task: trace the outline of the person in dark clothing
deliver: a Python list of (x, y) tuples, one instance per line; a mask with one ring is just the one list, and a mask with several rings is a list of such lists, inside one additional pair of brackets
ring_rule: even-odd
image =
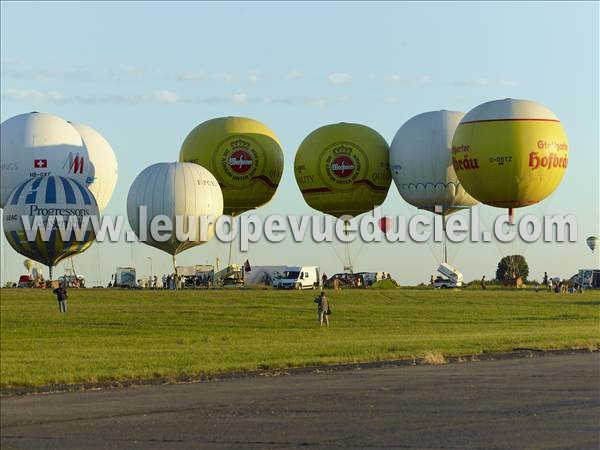
[(67, 297), (68, 297), (66, 288), (65, 283), (61, 283), (58, 288), (54, 289), (53, 293), (56, 294), (58, 303), (59, 305), (59, 311), (64, 314), (67, 312)]
[(328, 300), (323, 291), (322, 290), (320, 294), (314, 301), (317, 305), (318, 318), (321, 328), (325, 324), (328, 328), (329, 324), (329, 320), (328, 315), (330, 314), (330, 310)]

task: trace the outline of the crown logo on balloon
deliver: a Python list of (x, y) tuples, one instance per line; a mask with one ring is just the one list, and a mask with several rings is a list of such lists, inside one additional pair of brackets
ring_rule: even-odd
[(333, 152), (334, 154), (338, 154), (342, 153), (343, 154), (347, 154), (352, 153), (353, 149), (350, 147), (343, 144), (340, 144), (340, 145), (334, 148)]
[(237, 140), (231, 142), (231, 147), (237, 149), (249, 149), (251, 148), (251, 144), (249, 142), (242, 139), (235, 139)]

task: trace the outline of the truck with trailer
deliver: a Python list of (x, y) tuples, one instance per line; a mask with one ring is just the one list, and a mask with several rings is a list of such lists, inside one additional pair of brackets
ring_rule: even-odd
[(244, 284), (247, 286), (272, 286), (276, 287), (277, 282), (282, 278), (284, 272), (287, 270), (287, 266), (281, 265), (275, 265), (271, 266), (253, 266), (248, 270), (244, 270)]
[(136, 277), (136, 269), (131, 267), (117, 267), (115, 274), (115, 277), (113, 287), (130, 288), (134, 288), (137, 286)]
[(443, 262), (439, 266), (437, 270), (443, 276), (438, 276), (434, 281), (434, 288), (438, 289), (455, 288), (463, 286), (464, 278), (462, 273), (456, 268), (447, 263)]

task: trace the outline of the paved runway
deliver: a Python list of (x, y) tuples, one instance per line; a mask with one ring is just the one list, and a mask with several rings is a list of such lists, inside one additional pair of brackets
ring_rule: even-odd
[(260, 377), (188, 384), (137, 387), (99, 391), (2, 398), (1, 403), (1, 448), (48, 449), (177, 449), (199, 448), (218, 449), (290, 448), (305, 447), (327, 449), (335, 448), (504, 449), (528, 448), (595, 449), (600, 447), (599, 423), (600, 413), (600, 353), (580, 353), (568, 355), (430, 366), (410, 366), (272, 377)]

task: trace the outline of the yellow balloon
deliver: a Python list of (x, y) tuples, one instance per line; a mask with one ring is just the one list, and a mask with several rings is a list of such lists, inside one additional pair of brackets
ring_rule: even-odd
[(452, 162), (458, 178), (467, 192), (481, 202), (496, 207), (515, 208), (528, 206), (539, 202), (551, 194), (559, 185), (568, 164), (568, 143), (566, 134), (559, 119), (547, 108), (535, 102), (525, 100), (505, 99), (488, 102), (478, 106), (465, 115), (458, 126), (453, 138), (452, 149)]
[(224, 215), (238, 215), (247, 210), (262, 206), (272, 199), (280, 182), (283, 170), (283, 153), (280, 142), (272, 130), (260, 122), (249, 118), (235, 117), (225, 117), (209, 120), (200, 124), (189, 133), (181, 146), (179, 161), (196, 163), (208, 169), (218, 181), (222, 189), (224, 204)]
[(34, 265), (34, 262), (30, 259), (25, 259), (24, 262), (24, 267), (30, 272)]
[(383, 137), (374, 130), (364, 125), (349, 123), (338, 123), (324, 126), (310, 133), (302, 142), (295, 156), (294, 170), (297, 183), (308, 205), (315, 209), (339, 218), (344, 215), (355, 216), (370, 210), (379, 205), (385, 200), (391, 183), (391, 176), (389, 168), (389, 146)]

